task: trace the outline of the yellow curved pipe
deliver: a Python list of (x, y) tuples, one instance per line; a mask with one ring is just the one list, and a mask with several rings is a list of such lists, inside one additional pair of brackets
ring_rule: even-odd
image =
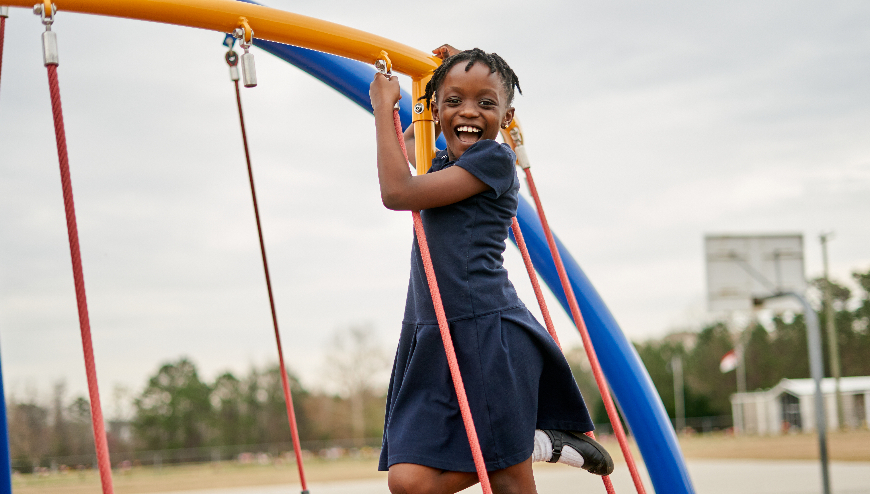
[[(440, 60), (430, 54), (391, 40), (359, 30), (326, 21), (267, 7), (249, 4), (231, 0), (55, 0), (59, 12), (67, 11), (143, 20), (212, 30), (225, 33), (229, 33), (239, 26), (240, 17), (246, 18), (256, 38), (284, 43), (333, 54), (372, 64), (378, 59), (381, 50), (385, 50), (391, 58), (394, 70), (408, 75), (415, 79), (427, 76), (439, 65)], [(0, 0), (3, 5), (30, 8), (39, 0)]]

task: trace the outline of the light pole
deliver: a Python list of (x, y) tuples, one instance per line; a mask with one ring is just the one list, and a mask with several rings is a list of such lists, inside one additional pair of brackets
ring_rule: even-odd
[(825, 412), (821, 387), (821, 383), (823, 376), (823, 366), (819, 322), (816, 313), (804, 296), (795, 292), (778, 292), (768, 296), (755, 298), (753, 301), (756, 306), (762, 305), (766, 300), (776, 298), (789, 296), (795, 298), (803, 307), (807, 330), (807, 335), (811, 375), (814, 382), (814, 402), (816, 425), (819, 441), (820, 460), (822, 472), (823, 494), (831, 494), (826, 435), (826, 425)]
[(685, 409), (684, 386), (682, 359), (680, 355), (674, 355), (671, 360), (671, 368), (673, 373), (675, 405), (675, 427), (677, 434), (683, 433), (686, 427), (685, 420)]
[(839, 354), (839, 346), (835, 323), (835, 314), (833, 306), (833, 299), (829, 274), (827, 243), (833, 236), (833, 232), (820, 234), (820, 239), (823, 257), (824, 277), (824, 289), (823, 293), (825, 304), (826, 331), (828, 341), (829, 359), (831, 370), (831, 374), (835, 382), (835, 396), (838, 428), (844, 427), (844, 418), (840, 386), (841, 368)]

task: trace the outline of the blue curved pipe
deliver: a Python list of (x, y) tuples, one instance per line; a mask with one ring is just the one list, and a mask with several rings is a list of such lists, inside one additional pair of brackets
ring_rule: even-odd
[[(655, 491), (659, 493), (694, 494), (694, 490), (670, 420), (648, 374), (634, 348), (625, 337), (609, 310), (578, 264), (557, 237), (556, 242), (607, 380), (643, 456), (652, 467), (648, 471)], [(295, 65), (343, 94), (368, 111), (373, 111), (367, 92), (376, 71), (365, 64), (333, 55), (269, 41), (254, 39), (254, 45)], [(557, 297), (565, 310), (570, 313), (564, 293), (537, 214), (530, 204), (520, 195), (517, 216), (537, 272)], [(411, 123), (410, 103), (403, 103), (400, 110), (400, 116), (405, 127)], [(402, 102), (410, 102), (412, 97), (403, 90)], [(444, 148), (443, 136), (438, 139), (438, 146)]]
[(9, 443), (9, 435), (5, 397), (5, 391), (3, 385), (2, 370), (0, 370), (0, 494), (12, 494), (12, 484), (11, 457)]

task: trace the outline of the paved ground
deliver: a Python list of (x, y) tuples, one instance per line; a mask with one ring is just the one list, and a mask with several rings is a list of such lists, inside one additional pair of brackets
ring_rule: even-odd
[[(689, 471), (697, 494), (821, 494), (820, 468), (815, 461), (727, 460), (693, 460), (688, 462)], [(535, 467), (539, 494), (586, 493), (605, 493), (600, 479), (584, 472), (560, 466), (543, 465)], [(870, 462), (833, 462), (831, 466), (832, 494), (870, 494)], [(388, 494), (385, 479), (309, 484), (311, 494)], [(275, 486), (225, 489), (213, 489), (162, 494), (297, 494), (299, 489), (296, 485)], [(629, 494), (635, 492), (630, 478), (624, 465), (619, 463), (612, 478), (617, 494)], [(646, 472), (642, 470), (646, 487), (653, 494)], [(480, 492), (479, 487), (474, 487), (463, 492), (474, 493)], [(663, 491), (655, 494), (668, 494)]]

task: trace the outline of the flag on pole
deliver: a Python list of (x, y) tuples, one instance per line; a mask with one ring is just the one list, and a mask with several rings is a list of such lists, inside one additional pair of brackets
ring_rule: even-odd
[(733, 348), (723, 356), (720, 362), (720, 370), (723, 374), (731, 371), (737, 368), (738, 364), (738, 358), (735, 350)]

